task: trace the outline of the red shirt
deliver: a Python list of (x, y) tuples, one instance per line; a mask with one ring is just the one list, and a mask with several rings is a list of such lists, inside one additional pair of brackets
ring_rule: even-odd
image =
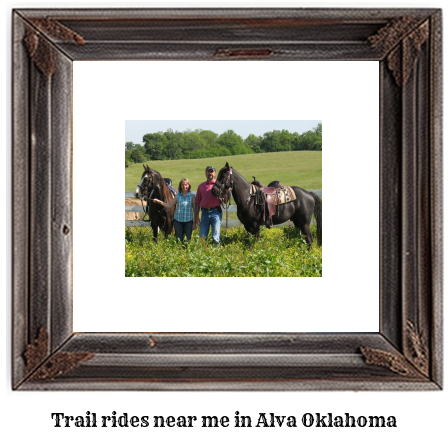
[(216, 180), (214, 178), (211, 182), (207, 181), (199, 185), (197, 191), (195, 201), (201, 208), (210, 208), (217, 207), (221, 205), (219, 198), (213, 195), (211, 191)]

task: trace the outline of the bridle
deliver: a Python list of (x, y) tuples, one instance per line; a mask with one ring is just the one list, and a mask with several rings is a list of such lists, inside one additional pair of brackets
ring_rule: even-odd
[(228, 217), (228, 210), (231, 203), (231, 197), (228, 198), (227, 203), (225, 200), (228, 193), (232, 191), (233, 187), (233, 180), (231, 177), (233, 172), (233, 168), (231, 166), (227, 174), (226, 178), (223, 185), (216, 180), (215, 185), (217, 188), (218, 193), (217, 195), (222, 205), (226, 212), (226, 229), (227, 231)]
[(231, 179), (233, 169), (231, 166), (229, 170), (227, 173), (226, 178), (223, 184), (222, 184), (218, 181), (215, 182), (215, 184), (217, 195), (216, 195), (220, 200), (223, 205), (225, 204), (224, 200), (228, 193), (232, 191), (233, 187), (233, 179)]
[[(147, 193), (149, 188), (145, 183), (143, 186), (139, 184), (138, 183), (137, 187), (140, 188), (142, 194), (141, 198), (143, 199), (143, 197), (146, 201), (150, 199), (151, 199), (152, 196), (154, 191), (154, 187), (152, 190), (148, 198)], [(144, 179), (146, 179), (145, 177)]]
[[(233, 190), (233, 185), (234, 181), (231, 178), (233, 174), (233, 169), (234, 168), (230, 167), (227, 173), (226, 178), (223, 184), (219, 183), (219, 181), (216, 181), (215, 185), (217, 188), (216, 192), (217, 192), (216, 196), (220, 199), (221, 203), (227, 211), (230, 204), (230, 197), (228, 203), (229, 204), (225, 204), (224, 200), (227, 194)], [(249, 195), (244, 206), (242, 208), (243, 210), (248, 207), (250, 199), (253, 195), (250, 192)]]
[[(150, 211), (149, 210), (149, 201), (152, 201), (152, 197), (155, 189), (155, 187), (153, 187), (148, 197), (148, 195), (147, 195), (149, 188), (148, 184), (146, 184), (147, 174), (145, 174), (141, 181), (145, 180), (145, 184), (144, 182), (141, 186), (140, 182), (136, 187), (140, 188), (142, 194), (141, 197), (142, 207), (145, 214)], [(160, 213), (162, 213), (164, 209), (163, 206), (160, 210), (158, 205), (155, 205), (156, 210)], [(154, 186), (154, 177), (149, 172), (148, 176), (151, 176), (151, 181)], [(144, 201), (148, 202), (146, 208), (148, 209), (146, 212), (145, 207), (143, 204), (143, 200)]]

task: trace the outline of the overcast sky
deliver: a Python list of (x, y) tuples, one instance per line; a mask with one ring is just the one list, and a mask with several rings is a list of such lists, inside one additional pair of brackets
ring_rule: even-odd
[(270, 131), (286, 129), (291, 132), (303, 133), (316, 127), (322, 120), (272, 120), (264, 121), (220, 120), (216, 121), (210, 120), (195, 120), (191, 121), (185, 120), (179, 120), (175, 121), (171, 120), (166, 121), (158, 120), (153, 121), (137, 120), (127, 120), (125, 123), (125, 142), (130, 142), (142, 144), (142, 138), (146, 133), (164, 132), (170, 128), (174, 131), (197, 130), (195, 129), (210, 130), (218, 134), (220, 134), (230, 129), (237, 133), (244, 139), (251, 133), (258, 136)]

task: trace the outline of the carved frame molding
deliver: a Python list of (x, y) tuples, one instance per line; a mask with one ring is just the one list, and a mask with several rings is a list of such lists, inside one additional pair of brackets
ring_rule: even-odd
[[(125, 9), (81, 10), (22, 9), (13, 11), (13, 181), (16, 196), (28, 201), (26, 215), (13, 205), (13, 363), (12, 388), (25, 390), (78, 389), (169, 390), (185, 389), (192, 390), (428, 390), (442, 389), (442, 64), (441, 9), (153, 9), (129, 10)], [(224, 61), (259, 59), (270, 61), (295, 60), (372, 60), (379, 61), (380, 95), (380, 332), (345, 334), (265, 333), (178, 334), (168, 333), (72, 333), (72, 204), (71, 199), (72, 107), (72, 61), (108, 59), (182, 59)]]

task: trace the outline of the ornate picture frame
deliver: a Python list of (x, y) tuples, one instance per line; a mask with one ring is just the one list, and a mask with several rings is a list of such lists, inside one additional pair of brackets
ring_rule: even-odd
[[(23, 215), (23, 202), (13, 204), (13, 361), (12, 388), (23, 390), (429, 390), (442, 389), (442, 34), (441, 9), (28, 9), (13, 10), (13, 195), (25, 201), (26, 211)], [(379, 215), (380, 239), (380, 328), (378, 333), (74, 333), (72, 326), (72, 64), (74, 60), (140, 60), (278, 61), (291, 60), (367, 60), (379, 62), (380, 98), (380, 202)]]

